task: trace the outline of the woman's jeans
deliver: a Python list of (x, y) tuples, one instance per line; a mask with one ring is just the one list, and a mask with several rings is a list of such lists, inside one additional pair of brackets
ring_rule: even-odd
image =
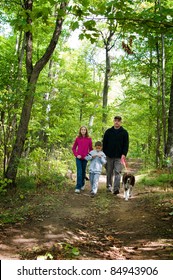
[(83, 187), (85, 183), (86, 169), (87, 164), (87, 160), (83, 160), (76, 158), (77, 175), (77, 180), (76, 189), (79, 189), (80, 191), (81, 187)]

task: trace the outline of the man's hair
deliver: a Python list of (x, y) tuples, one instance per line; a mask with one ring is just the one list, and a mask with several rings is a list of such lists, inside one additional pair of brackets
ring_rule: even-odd
[(97, 141), (95, 144), (95, 147), (98, 146), (102, 147), (102, 142), (101, 141)]
[(116, 116), (115, 115), (114, 120), (118, 120), (121, 121), (122, 120), (121, 116)]

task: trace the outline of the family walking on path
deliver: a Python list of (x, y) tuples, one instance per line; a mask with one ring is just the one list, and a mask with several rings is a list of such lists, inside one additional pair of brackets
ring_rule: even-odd
[(86, 172), (87, 162), (90, 161), (89, 176), (90, 180), (91, 192), (92, 197), (97, 193), (98, 187), (99, 177), (101, 173), (103, 164), (105, 165), (106, 171), (106, 188), (108, 192), (111, 192), (116, 195), (119, 194), (121, 174), (122, 169), (128, 152), (129, 144), (129, 136), (127, 130), (122, 127), (122, 118), (119, 116), (114, 116), (114, 125), (106, 130), (103, 137), (103, 152), (102, 149), (102, 144), (100, 140), (95, 143), (95, 149), (92, 148), (92, 139), (89, 137), (87, 127), (84, 126), (80, 127), (78, 135), (74, 142), (72, 149), (73, 153), (76, 158), (77, 180), (75, 190), (76, 193), (80, 193), (82, 189), (84, 191)]

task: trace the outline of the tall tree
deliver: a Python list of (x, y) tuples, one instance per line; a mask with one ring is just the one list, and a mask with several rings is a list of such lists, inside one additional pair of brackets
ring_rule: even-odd
[(173, 162), (173, 66), (172, 68), (171, 84), (170, 93), (170, 104), (169, 108), (168, 125), (168, 135), (166, 145), (166, 150), (165, 148), (166, 155), (167, 157), (171, 157), (171, 158)]
[(160, 114), (161, 110), (161, 70), (160, 63), (161, 56), (159, 50), (159, 44), (157, 40), (156, 44), (157, 62), (157, 127), (156, 132), (157, 138), (156, 136), (157, 141), (156, 148), (156, 166), (159, 167), (160, 165), (161, 153), (160, 149), (161, 141), (161, 127), (162, 129), (161, 122)]
[(110, 79), (111, 65), (110, 54), (110, 50), (114, 47), (115, 41), (114, 39), (113, 41), (113, 35), (114, 37), (115, 31), (113, 30), (109, 30), (107, 36), (104, 36), (103, 32), (101, 32), (104, 44), (105, 50), (105, 73), (104, 78), (103, 95), (103, 116), (102, 114), (103, 129), (103, 131), (107, 123), (107, 113), (108, 97), (109, 83)]
[(39, 75), (42, 70), (45, 66), (49, 60), (54, 51), (56, 46), (62, 30), (62, 26), (65, 18), (66, 12), (66, 8), (69, 2), (65, 1), (62, 1), (56, 11), (56, 21), (54, 31), (52, 37), (48, 46), (45, 52), (39, 60), (33, 66), (33, 44), (32, 21), (33, 23), (32, 16), (33, 6), (34, 0), (24, 0), (24, 5), (21, 5), (25, 12), (27, 24), (27, 30), (25, 34), (26, 38), (26, 60), (27, 82), (27, 88), (24, 100), (20, 121), (17, 132), (16, 140), (13, 148), (8, 166), (5, 174), (6, 178), (11, 179), (14, 186), (16, 177), (19, 161), (20, 160), (24, 145), (28, 128), (28, 126), (31, 114), (32, 107), (34, 100), (34, 96)]

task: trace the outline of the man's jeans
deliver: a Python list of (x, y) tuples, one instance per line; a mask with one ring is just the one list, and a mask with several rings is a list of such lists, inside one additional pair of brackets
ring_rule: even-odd
[(76, 189), (79, 189), (80, 191), (81, 187), (83, 187), (85, 183), (85, 179), (86, 171), (87, 161), (85, 160), (83, 160), (76, 158), (77, 175), (77, 180)]
[[(106, 169), (107, 177), (107, 188), (112, 188), (113, 186), (113, 191), (119, 191), (120, 187), (120, 182), (121, 176), (122, 166), (121, 162), (119, 158), (111, 158), (107, 157)], [(113, 175), (114, 177), (114, 183), (113, 180)]]

